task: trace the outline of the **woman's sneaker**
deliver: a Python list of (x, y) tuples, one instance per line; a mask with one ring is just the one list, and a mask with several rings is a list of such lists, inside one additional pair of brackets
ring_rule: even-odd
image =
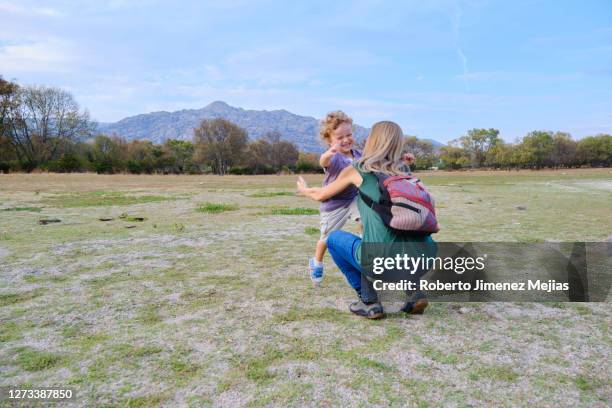
[(383, 306), (379, 303), (375, 303), (367, 304), (360, 300), (355, 302), (350, 305), (349, 310), (353, 313), (357, 315), (365, 317), (369, 319), (378, 319), (384, 317)]
[(319, 284), (323, 279), (323, 273), (324, 267), (322, 262), (318, 262), (315, 258), (311, 258), (309, 262), (310, 271), (310, 275), (311, 279), (314, 284)]

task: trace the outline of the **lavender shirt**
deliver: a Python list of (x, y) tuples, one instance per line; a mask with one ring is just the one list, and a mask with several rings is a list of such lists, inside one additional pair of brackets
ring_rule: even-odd
[[(323, 182), (323, 186), (326, 186), (335, 180), (343, 169), (352, 165), (353, 161), (361, 158), (361, 154), (359, 151), (351, 149), (354, 158), (352, 159), (340, 153), (336, 153), (331, 159), (329, 166), (325, 170), (325, 177)], [(320, 211), (329, 212), (344, 207), (348, 207), (358, 193), (356, 186), (350, 186), (333, 197), (321, 203)]]

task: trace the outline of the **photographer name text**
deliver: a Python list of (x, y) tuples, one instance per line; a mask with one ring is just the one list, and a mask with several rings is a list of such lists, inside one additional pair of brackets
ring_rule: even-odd
[(373, 280), (374, 290), (405, 291), (412, 291), (416, 290), (429, 291), (532, 291), (539, 291), (548, 292), (569, 290), (569, 283), (552, 280), (545, 281), (539, 280), (528, 280), (525, 282), (488, 282), (481, 280), (477, 280), (473, 283), (460, 281), (456, 282), (447, 282), (420, 280), (417, 282), (407, 280), (403, 280), (396, 282), (385, 282), (381, 280)]

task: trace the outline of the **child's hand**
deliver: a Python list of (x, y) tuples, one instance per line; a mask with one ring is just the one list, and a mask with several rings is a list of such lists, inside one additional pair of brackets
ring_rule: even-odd
[(329, 153), (332, 155), (337, 153), (340, 149), (340, 145), (338, 142), (337, 144), (331, 145), (327, 151)]
[(321, 155), (319, 163), (323, 168), (327, 168), (331, 163), (332, 158), (339, 150), (340, 146), (337, 142), (337, 144), (330, 145), (330, 146), (327, 151), (326, 151)]
[(415, 156), (411, 153), (404, 153), (402, 156), (402, 162), (403, 160), (406, 164), (411, 165), (413, 164), (415, 160)]
[(304, 193), (308, 188), (308, 186), (306, 182), (303, 178), (302, 176), (299, 176), (296, 184), (297, 184), (298, 195), (304, 195)]

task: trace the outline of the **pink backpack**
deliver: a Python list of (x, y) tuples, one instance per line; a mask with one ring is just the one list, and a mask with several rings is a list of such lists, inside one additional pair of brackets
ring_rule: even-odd
[(381, 195), (378, 203), (373, 200), (359, 189), (359, 194), (363, 201), (379, 215), (385, 225), (398, 233), (410, 233), (418, 235), (428, 235), (439, 231), (434, 205), (434, 200), (419, 179), (410, 175), (396, 176), (391, 176), (381, 173), (373, 173), (377, 178)]

